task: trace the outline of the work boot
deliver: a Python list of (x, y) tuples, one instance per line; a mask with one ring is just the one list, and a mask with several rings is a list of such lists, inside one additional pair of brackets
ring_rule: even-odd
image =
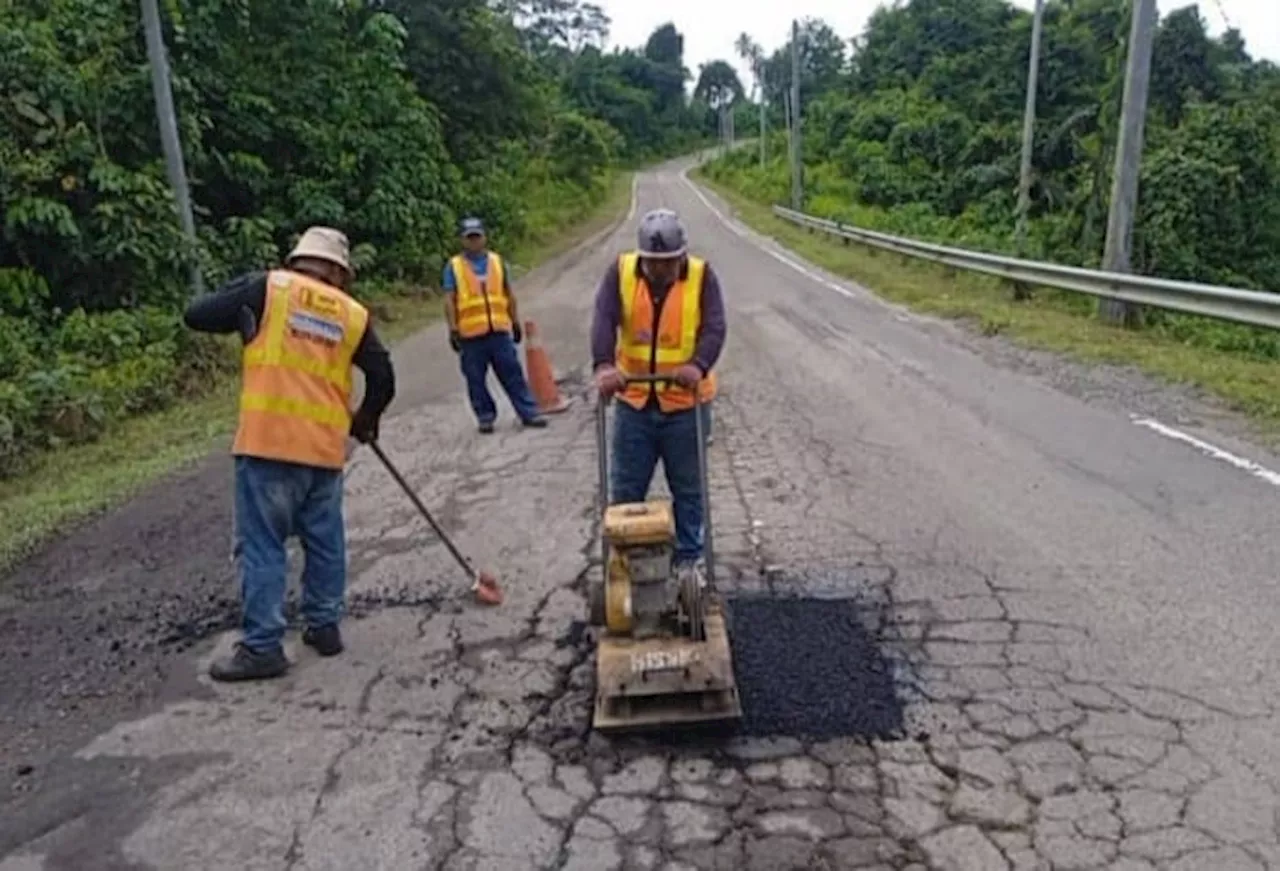
[(521, 421), (522, 425), (527, 428), (546, 428), (548, 424), (545, 418), (540, 416)]
[(231, 656), (215, 662), (210, 667), (209, 674), (215, 681), (232, 682), (268, 679), (283, 675), (288, 669), (290, 664), (282, 649), (267, 651), (256, 651), (238, 641), (234, 652)]
[(482, 434), (492, 434), (494, 431), (494, 422), (483, 422), (479, 424), (478, 430)]
[(335, 656), (344, 651), (344, 646), (338, 624), (330, 624), (322, 627), (308, 627), (304, 632), (302, 638), (303, 643), (312, 648), (322, 657)]

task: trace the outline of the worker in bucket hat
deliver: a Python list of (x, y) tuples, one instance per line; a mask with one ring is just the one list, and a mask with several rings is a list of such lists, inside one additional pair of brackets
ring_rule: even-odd
[[(302, 588), (303, 642), (325, 657), (344, 650), (339, 625), (345, 610), (346, 562), (342, 475), (349, 435), (364, 443), (377, 439), (379, 419), (395, 394), (395, 378), (390, 356), (371, 325), (368, 310), (349, 293), (354, 276), (346, 235), (329, 227), (311, 227), (305, 231), (286, 259), (284, 268), (244, 275), (191, 302), (183, 318), (189, 328), (210, 333), (240, 333), (243, 344), (243, 376), (238, 427), (232, 451), (235, 457), (234, 534), (241, 588), (243, 636), (231, 657), (213, 663), (209, 672), (215, 680), (232, 681), (277, 677), (290, 667), (283, 649), (288, 537), (297, 535), (305, 554)], [(353, 416), (350, 408), (353, 366), (365, 373), (364, 397)]]

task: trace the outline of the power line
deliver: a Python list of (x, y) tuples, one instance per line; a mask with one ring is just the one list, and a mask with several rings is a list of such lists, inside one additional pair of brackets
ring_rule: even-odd
[(1224, 27), (1229, 30), (1234, 28), (1231, 20), (1227, 13), (1221, 0), (1214, 0), (1215, 6), (1224, 23)]

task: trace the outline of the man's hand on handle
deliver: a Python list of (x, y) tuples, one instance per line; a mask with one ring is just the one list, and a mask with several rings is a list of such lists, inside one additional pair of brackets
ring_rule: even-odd
[(605, 365), (596, 370), (595, 375), (596, 386), (601, 396), (608, 399), (625, 388), (625, 380), (616, 367), (609, 365)]
[(379, 422), (377, 418), (365, 415), (361, 411), (357, 411), (353, 416), (350, 431), (351, 436), (363, 444), (368, 444), (377, 440), (379, 431)]
[(703, 377), (701, 369), (697, 365), (691, 364), (686, 364), (677, 368), (674, 373), (675, 381), (681, 386), (687, 388), (692, 388), (697, 386)]

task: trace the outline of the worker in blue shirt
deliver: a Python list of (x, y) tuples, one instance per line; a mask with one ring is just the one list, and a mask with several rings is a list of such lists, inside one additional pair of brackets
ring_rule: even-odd
[(481, 433), (493, 433), (497, 410), (486, 384), (488, 369), (492, 368), (524, 426), (541, 428), (547, 425), (529, 388), (516, 348), (523, 337), (516, 302), (511, 290), (506, 265), (501, 257), (487, 248), (485, 228), (479, 218), (469, 217), (460, 222), (464, 250), (452, 258), (444, 268), (442, 286), (446, 296), (445, 311), (449, 326), (451, 348), (458, 353), (470, 400)]

